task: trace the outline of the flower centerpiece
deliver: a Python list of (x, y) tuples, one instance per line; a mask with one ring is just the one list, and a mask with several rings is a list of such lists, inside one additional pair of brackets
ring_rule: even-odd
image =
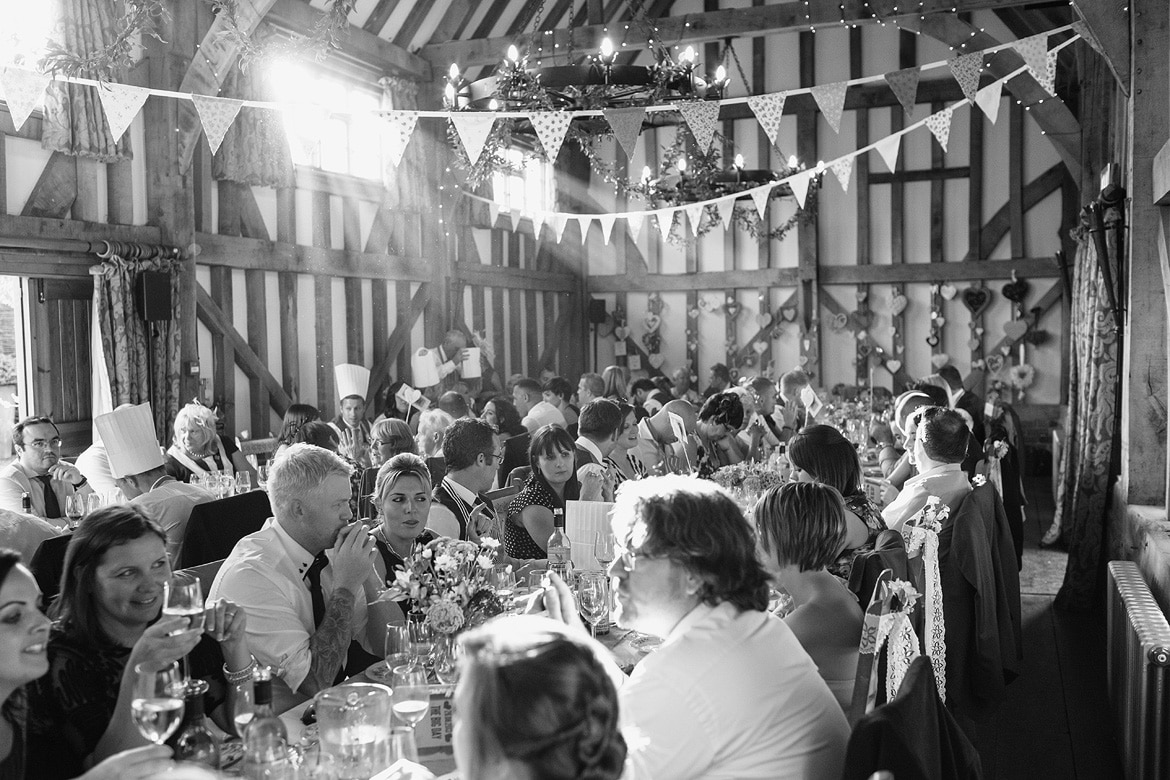
[(409, 601), (413, 606), (412, 613), (421, 614), (425, 623), (435, 632), (450, 636), (481, 623), (503, 612), (505, 608), (491, 586), (491, 574), (499, 545), (497, 540), (485, 536), (479, 544), (447, 538), (439, 538), (426, 545), (405, 560), (404, 565), (395, 571), (388, 589), (380, 596), (380, 600)]
[(743, 509), (746, 514), (750, 514), (760, 496), (770, 488), (784, 484), (787, 480), (785, 475), (766, 463), (756, 463), (742, 462), (737, 464), (721, 467), (711, 475), (712, 481), (729, 491)]

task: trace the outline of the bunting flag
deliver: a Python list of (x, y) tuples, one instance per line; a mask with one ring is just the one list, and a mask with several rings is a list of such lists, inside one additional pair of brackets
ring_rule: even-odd
[(1080, 20), (1072, 23), (1072, 30), (1090, 45), (1100, 56), (1105, 56), (1104, 50), (1100, 42), (1084, 21)]
[(824, 115), (826, 120), (835, 132), (839, 132), (847, 86), (847, 82), (836, 82), (830, 84), (815, 86), (810, 90), (818, 106)]
[(1046, 58), (1045, 77), (1040, 83), (1043, 88), (1052, 96), (1056, 97), (1055, 83), (1057, 64), (1059, 52), (1055, 50), (1047, 52)]
[(511, 223), (511, 232), (515, 233), (518, 229), (523, 219), (526, 215), (522, 211), (514, 210), (509, 211), (509, 216)]
[(814, 174), (813, 170), (809, 169), (796, 174), (789, 179), (789, 185), (797, 201), (800, 208), (804, 208), (808, 189), (811, 179)]
[(101, 82), (98, 91), (109, 127), (115, 142), (120, 140), (125, 131), (141, 109), (150, 94), (150, 90), (116, 83)]
[(975, 102), (988, 118), (992, 124), (996, 123), (1001, 102), (1003, 80), (997, 80), (987, 86), (979, 90), (976, 96)]
[(953, 113), (953, 107), (948, 107), (927, 117), (925, 121), (926, 125), (937, 140), (945, 152), (947, 148)]
[(500, 212), (500, 205), (495, 201), (493, 200), (488, 202), (489, 214), (489, 227), (494, 227), (498, 219)]
[(417, 124), (418, 118), (418, 111), (393, 111), (383, 115), (388, 125), (388, 145), (392, 163), (396, 167), (400, 166), (406, 147), (410, 140)]
[(751, 96), (747, 98), (748, 106), (756, 116), (757, 120), (772, 144), (776, 146), (784, 106), (786, 101), (787, 93), (781, 93)]
[(580, 239), (582, 246), (586, 243), (589, 231), (593, 218), (588, 215), (579, 215), (577, 218), (580, 230)]
[(497, 114), (493, 112), (477, 112), (470, 111), (453, 113), (450, 118), (464, 147), (470, 162), (474, 166), (478, 161), (493, 127)]
[(1048, 33), (1042, 33), (1015, 41), (1012, 46), (1023, 59), (1029, 72), (1037, 82), (1042, 83), (1045, 77), (1046, 65), (1046, 57), (1048, 50)]
[[(763, 186), (752, 189), (750, 193), (760, 219), (764, 219), (767, 208), (771, 195), (772, 186)], [(790, 179), (790, 183), (794, 180)]]
[(697, 236), (704, 209), (702, 202), (697, 204), (691, 204), (684, 207), (691, 230), (693, 235)]
[(562, 237), (568, 221), (566, 216), (562, 214), (554, 214), (553, 219), (553, 225), (557, 243), (561, 243)]
[(546, 213), (542, 211), (537, 211), (532, 214), (533, 230), (534, 238), (539, 241), (540, 237), (546, 218)]
[(605, 214), (598, 217), (598, 220), (601, 226), (605, 246), (609, 245), (613, 228), (616, 220), (616, 215), (612, 214)]
[(720, 107), (718, 101), (697, 100), (682, 102), (677, 106), (696, 141), (700, 152), (705, 153), (710, 149), (717, 123)]
[(220, 146), (227, 131), (238, 114), (243, 104), (242, 100), (215, 97), (198, 94), (192, 94), (192, 100), (201, 122), (211, 153), (215, 154)]
[(895, 133), (875, 143), (875, 149), (882, 158), (891, 173), (895, 172), (901, 139), (901, 133)]
[(554, 112), (533, 112), (529, 116), (549, 162), (555, 162), (558, 156), (569, 126), (573, 118), (572, 112), (556, 111)]
[(913, 67), (884, 74), (884, 78), (909, 117), (913, 114), (917, 103), (917, 92), (920, 79), (920, 68)]
[(849, 185), (853, 168), (854, 158), (851, 154), (832, 163), (829, 167), (836, 177), (844, 192), (848, 192)]
[(641, 213), (631, 213), (627, 215), (627, 227), (629, 231), (631, 239), (636, 243), (644, 222), (644, 215)]
[(672, 227), (675, 209), (660, 210), (656, 213), (656, 217), (661, 236), (664, 241), (668, 239)]
[(45, 90), (52, 79), (51, 75), (12, 67), (0, 68), (0, 84), (16, 130), (20, 130), (32, 112), (42, 105)]
[(983, 52), (977, 52), (959, 56), (947, 61), (947, 64), (967, 99), (974, 100), (978, 89), (983, 66)]
[(646, 112), (642, 107), (606, 109), (602, 112), (610, 126), (617, 141), (630, 159), (634, 156)]
[(724, 198), (716, 202), (717, 209), (725, 230), (729, 229), (734, 212), (735, 202), (735, 198)]

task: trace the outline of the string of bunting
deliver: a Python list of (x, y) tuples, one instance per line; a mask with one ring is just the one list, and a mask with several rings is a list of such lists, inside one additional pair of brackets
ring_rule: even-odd
[[(726, 229), (730, 223), (730, 215), (736, 199), (750, 197), (762, 219), (766, 211), (772, 188), (788, 184), (799, 205), (803, 207), (812, 178), (827, 171), (833, 172), (842, 188), (847, 191), (855, 158), (869, 151), (877, 151), (891, 172), (895, 170), (903, 136), (925, 125), (946, 152), (954, 110), (972, 103), (979, 106), (993, 124), (997, 121), (1003, 84), (1021, 73), (1032, 70), (1034, 64), (1025, 64), (984, 87), (973, 94), (900, 130), (816, 167), (799, 171), (785, 178), (732, 194), (679, 206), (605, 213), (579, 213), (525, 209), (516, 212), (500, 203), (464, 190), (458, 191), (468, 198), (488, 205), (491, 225), (501, 213), (508, 213), (514, 231), (522, 218), (531, 218), (537, 234), (545, 224), (552, 225), (558, 244), (570, 219), (579, 222), (583, 244), (593, 220), (601, 226), (604, 241), (608, 245), (616, 219), (627, 220), (632, 239), (637, 240), (647, 217), (654, 216), (663, 237), (670, 233), (676, 212), (685, 212), (693, 233), (697, 233), (699, 221), (707, 207), (716, 207)], [(1074, 42), (1078, 38), (1070, 38), (1045, 53), (1046, 61), (1054, 62), (1060, 50)], [(1041, 82), (1052, 95), (1051, 81)]]
[[(21, 127), (34, 110), (42, 105), (45, 89), (54, 81), (97, 87), (114, 139), (119, 139), (150, 96), (193, 101), (213, 154), (242, 107), (303, 113), (309, 111), (322, 115), (375, 115), (383, 117), (391, 127), (390, 156), (397, 167), (420, 117), (449, 120), (455, 128), (472, 163), (477, 162), (497, 118), (526, 118), (532, 122), (549, 159), (555, 159), (570, 122), (577, 117), (605, 117), (628, 156), (633, 154), (646, 113), (680, 112), (700, 145), (709, 146), (720, 106), (747, 103), (774, 145), (777, 140), (785, 99), (793, 94), (810, 93), (835, 132), (839, 130), (847, 88), (885, 80), (908, 113), (913, 113), (921, 71), (946, 67), (956, 78), (968, 100), (977, 102), (988, 112), (998, 105), (998, 95), (980, 100), (979, 81), (984, 56), (1012, 48), (1025, 60), (1025, 69), (1053, 95), (1057, 52), (1075, 40), (1084, 39), (1098, 52), (1102, 49), (1082, 20), (1008, 43), (913, 68), (810, 87), (793, 89), (761, 95), (629, 108), (556, 112), (490, 112), (437, 110), (337, 112), (317, 106), (225, 98), (126, 85), (61, 74), (47, 74), (12, 66), (0, 68), (0, 85), (17, 130)], [(1074, 36), (1049, 51), (1049, 36), (1071, 31)], [(850, 172), (842, 163), (832, 170), (841, 180), (847, 180)], [(934, 126), (943, 127), (942, 119), (931, 119)]]

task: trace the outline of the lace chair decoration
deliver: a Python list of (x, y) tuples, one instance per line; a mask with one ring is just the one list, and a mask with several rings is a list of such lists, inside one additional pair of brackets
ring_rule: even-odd
[(913, 660), (921, 655), (919, 641), (910, 617), (919, 600), (919, 593), (911, 583), (893, 577), (892, 570), (887, 569), (879, 576), (867, 609), (859, 649), (858, 664), (849, 716), (852, 725), (877, 706), (882, 650), (886, 650), (886, 676), (885, 701), (893, 700)]
[(922, 510), (908, 520), (902, 530), (908, 556), (921, 559), (924, 567), (925, 603), (925, 650), (931, 661), (941, 701), (946, 702), (946, 632), (939, 562), (939, 533), (945, 520), (949, 517), (950, 509), (938, 496), (930, 496)]

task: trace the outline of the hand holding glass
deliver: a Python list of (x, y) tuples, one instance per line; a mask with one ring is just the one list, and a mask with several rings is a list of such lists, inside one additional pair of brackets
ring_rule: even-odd
[(134, 690), (131, 706), (133, 720), (141, 734), (155, 744), (162, 745), (180, 725), (184, 709), (184, 688), (178, 665), (172, 664), (159, 671), (148, 669), (144, 663), (134, 667)]

